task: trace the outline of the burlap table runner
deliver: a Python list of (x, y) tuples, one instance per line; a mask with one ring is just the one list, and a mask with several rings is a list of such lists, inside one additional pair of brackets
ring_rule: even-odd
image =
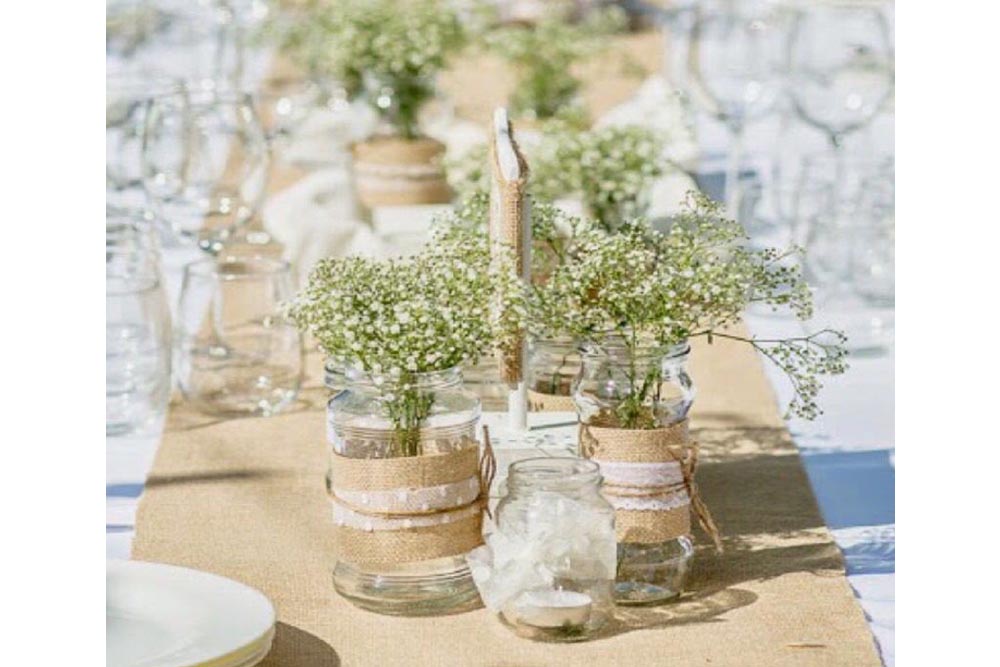
[[(621, 608), (598, 640), (562, 646), (517, 638), (486, 610), (433, 619), (383, 617), (357, 609), (334, 593), (331, 577), (334, 554), (332, 522), (324, 482), (328, 457), (320, 356), (308, 355), (309, 381), (294, 409), (275, 417), (219, 421), (175, 402), (138, 512), (133, 557), (192, 567), (230, 577), (260, 589), (275, 603), (279, 620), (273, 650), (262, 664), (271, 667), (318, 667), (374, 665), (516, 666), (591, 665), (597, 666), (694, 665), (832, 665), (858, 667), (880, 664), (868, 626), (844, 575), (840, 554), (824, 525), (795, 448), (786, 431), (757, 357), (746, 347), (718, 339), (710, 351), (701, 340), (694, 343), (691, 371), (700, 391), (692, 419), (692, 434), (701, 444), (698, 482), (725, 537), (725, 554), (717, 557), (710, 548), (700, 550), (695, 563), (691, 594), (676, 604), (651, 608)], [(464, 96), (453, 92), (453, 99), (483, 101), (491, 111), (493, 91), (481, 95), (484, 70), (467, 61), (452, 80), (465, 83)], [(586, 97), (617, 102), (624, 98), (622, 81), (613, 74), (595, 75)], [(630, 37), (623, 42), (650, 68), (659, 66), (660, 50), (657, 36)], [(703, 534), (695, 532), (702, 546), (711, 544)]]

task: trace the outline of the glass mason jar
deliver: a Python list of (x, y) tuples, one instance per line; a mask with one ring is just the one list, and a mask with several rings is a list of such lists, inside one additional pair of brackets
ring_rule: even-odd
[(572, 392), (572, 384), (581, 368), (581, 355), (578, 342), (568, 338), (558, 338), (556, 339), (532, 339), (529, 343), (528, 386), (530, 390), (540, 394), (569, 397)]
[[(693, 401), (695, 389), (686, 367), (690, 350), (688, 343), (665, 347), (645, 346), (629, 348), (620, 341), (611, 341), (598, 346), (588, 346), (583, 353), (582, 370), (574, 387), (573, 397), (582, 424), (608, 428), (637, 429), (663, 428), (685, 420)], [(619, 543), (615, 596), (616, 603), (622, 605), (658, 604), (677, 597), (683, 592), (694, 549), (689, 536), (680, 536), (663, 542), (653, 543)]]
[(433, 121), (424, 116), (438, 110), (428, 110), (424, 108), (435, 98), (437, 91), (436, 79), (432, 77), (394, 76), (380, 76), (367, 72), (362, 83), (365, 97), (378, 116), (376, 134), (399, 136), (406, 138), (415, 138), (421, 135), (421, 124)]
[[(461, 371), (456, 368), (438, 372), (409, 374), (405, 379), (386, 377), (347, 367), (342, 370), (345, 388), (328, 401), (328, 437), (336, 454), (350, 458), (377, 459), (448, 453), (478, 446), (476, 430), (480, 413), (480, 403), (477, 397), (463, 387)], [(450, 556), (375, 568), (339, 559), (333, 573), (335, 590), (360, 608), (384, 614), (413, 616), (445, 614), (479, 607), (480, 600), (465, 559), (465, 553)]]
[[(604, 625), (613, 613), (613, 587), (616, 563), (613, 507), (600, 495), (601, 472), (595, 463), (577, 458), (544, 457), (518, 461), (511, 465), (507, 484), (508, 492), (497, 508), (497, 534), (491, 538), (495, 562), (516, 558), (514, 565), (520, 569), (515, 579), (521, 590), (507, 592), (509, 600), (501, 610), (502, 617), (519, 636), (550, 641), (585, 641)], [(497, 549), (503, 544), (511, 551), (508, 555)]]
[(331, 398), (346, 388), (347, 384), (346, 373), (347, 366), (343, 361), (332, 357), (328, 357), (324, 363), (324, 386), (329, 390)]

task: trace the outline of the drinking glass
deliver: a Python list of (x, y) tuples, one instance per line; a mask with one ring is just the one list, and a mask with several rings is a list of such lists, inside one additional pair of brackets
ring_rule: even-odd
[(725, 125), (730, 137), (725, 183), (726, 203), (730, 215), (737, 215), (739, 203), (739, 171), (744, 131), (748, 122), (771, 111), (782, 94), (787, 66), (785, 52), (787, 24), (787, 14), (772, 3), (751, 1), (719, 0), (696, 7), (687, 52), (688, 81), (693, 102)]
[(148, 102), (156, 96), (180, 92), (181, 84), (173, 79), (142, 73), (122, 73), (111, 74), (106, 80), (106, 179), (107, 205), (129, 214), (140, 214), (147, 219), (151, 219), (143, 184), (142, 157), (142, 138)]
[(894, 307), (895, 243), (894, 183), (890, 175), (886, 174), (883, 178), (874, 178), (865, 182), (860, 193), (856, 216), (858, 227), (851, 260), (851, 281), (857, 294), (869, 304), (876, 307)]
[(893, 88), (892, 57), (888, 25), (884, 14), (876, 7), (849, 0), (833, 0), (802, 8), (795, 16), (790, 33), (788, 50), (790, 73), (790, 90), (793, 107), (803, 121), (826, 134), (836, 156), (841, 157), (844, 136), (867, 125), (890, 99)]
[(158, 253), (147, 238), (147, 230), (138, 226), (130, 228), (109, 224), (106, 251), (106, 435), (120, 435), (144, 429), (164, 414), (170, 393), (171, 333), (170, 313), (159, 269)]
[(148, 104), (142, 143), (143, 183), (156, 213), (180, 238), (196, 241), (201, 248), (213, 254), (220, 253), (225, 243), (239, 234), (259, 209), (265, 194), (269, 162), (267, 141), (251, 95), (238, 91), (186, 89), (181, 93), (154, 98)]
[(817, 320), (848, 333), (848, 348), (855, 354), (881, 354), (892, 342), (894, 316), (894, 167), (891, 158), (821, 155), (805, 159), (802, 175), (803, 192), (826, 191), (825, 200), (815, 207), (815, 213), (804, 224), (805, 274), (815, 291)]
[(229, 416), (248, 415), (270, 415), (280, 411), (293, 401), (300, 388), (303, 370), (303, 347), (300, 332), (282, 313), (281, 304), (294, 296), (294, 287), (288, 262), (260, 257), (225, 257), (201, 260), (185, 266), (176, 328), (177, 364), (175, 369), (182, 394), (202, 411)]

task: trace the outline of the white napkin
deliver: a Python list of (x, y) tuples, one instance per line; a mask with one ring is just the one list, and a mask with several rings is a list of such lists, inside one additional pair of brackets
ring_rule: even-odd
[(374, 129), (376, 122), (375, 114), (368, 105), (357, 102), (349, 104), (345, 102), (338, 109), (322, 108), (312, 109), (295, 129), (288, 145), (281, 150), (281, 157), (285, 162), (306, 167), (321, 165), (337, 165), (345, 163), (349, 155), (348, 149), (351, 143), (364, 138)]
[(271, 197), (262, 213), (264, 227), (276, 240), (283, 244), (285, 257), (293, 265), (293, 272), (300, 284), (304, 282), (316, 261), (325, 257), (337, 257), (359, 255), (380, 258), (392, 254), (392, 249), (360, 218), (347, 167), (333, 167), (311, 173), (301, 181)]

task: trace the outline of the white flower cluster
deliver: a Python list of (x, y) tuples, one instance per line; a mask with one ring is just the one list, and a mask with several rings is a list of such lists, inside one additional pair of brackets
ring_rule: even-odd
[(528, 299), (529, 327), (534, 336), (550, 339), (565, 336), (600, 345), (609, 338), (624, 342), (630, 353), (637, 356), (642, 348), (672, 346), (697, 336), (737, 338), (753, 345), (772, 360), (788, 375), (796, 392), (789, 411), (811, 419), (819, 412), (815, 399), (821, 386), (816, 377), (845, 371), (843, 337), (835, 332), (794, 339), (770, 340), (741, 339), (725, 330), (740, 319), (747, 304), (759, 302), (791, 308), (803, 320), (811, 315), (811, 295), (797, 265), (783, 262), (789, 255), (772, 250), (756, 251), (744, 247), (745, 235), (740, 225), (723, 217), (720, 206), (701, 195), (692, 193), (667, 233), (661, 235), (641, 220), (627, 221), (612, 235), (596, 225), (582, 226), (564, 254), (564, 261), (542, 282), (533, 282)]
[(475, 359), (493, 345), (511, 345), (524, 320), (523, 293), (509, 254), (498, 261), (491, 261), (487, 240), (457, 228), (440, 230), (425, 250), (411, 257), (385, 261), (357, 257), (321, 260), (313, 270), (307, 286), (288, 307), (289, 314), (302, 330), (313, 335), (325, 353), (393, 385), (412, 385), (414, 374), (444, 370)]
[(580, 21), (575, 24), (559, 13), (548, 14), (533, 24), (514, 24), (502, 26), (485, 34), (485, 46), (510, 64), (518, 77), (511, 101), (512, 110), (520, 117), (544, 119), (553, 117), (573, 104), (582, 84), (572, 70), (572, 64), (600, 55), (608, 45), (608, 36), (623, 30), (627, 24), (627, 16), (621, 8), (611, 6), (590, 12)]
[[(403, 3), (390, 0), (312, 0), (287, 23), (271, 24), (269, 30), (285, 51), (315, 74), (319, 73), (339, 79), (354, 95), (360, 92), (367, 78), (392, 89), (398, 130), (405, 136), (414, 136), (417, 111), (433, 94), (433, 77), (445, 66), (448, 56), (460, 49), (465, 43), (466, 35), (458, 16), (451, 4), (442, 0), (411, 0)], [(372, 98), (377, 111), (384, 111), (377, 99)]]
[(612, 126), (585, 131), (566, 125), (553, 124), (548, 130), (533, 159), (533, 191), (542, 198), (555, 199), (569, 195), (581, 196), (587, 209), (606, 229), (613, 230), (626, 220), (644, 215), (648, 209), (652, 183), (669, 169), (669, 163), (665, 156), (665, 148), (669, 138), (641, 126)]

